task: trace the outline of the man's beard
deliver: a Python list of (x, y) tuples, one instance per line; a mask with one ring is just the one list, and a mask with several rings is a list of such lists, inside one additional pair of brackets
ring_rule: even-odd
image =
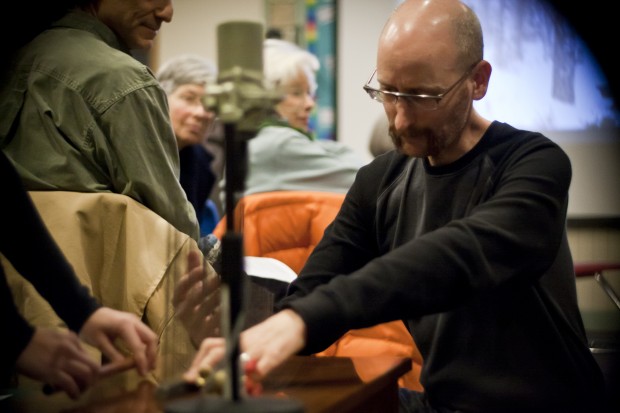
[[(395, 148), (399, 152), (409, 156), (422, 157), (433, 156), (441, 152), (440, 141), (432, 130), (428, 129), (418, 130), (410, 130), (405, 134), (397, 134), (391, 126), (389, 129), (389, 135)], [(410, 147), (412, 142), (417, 140), (420, 141), (425, 141), (427, 146), (424, 153), (413, 154), (407, 153), (404, 149), (405, 144), (409, 142)]]

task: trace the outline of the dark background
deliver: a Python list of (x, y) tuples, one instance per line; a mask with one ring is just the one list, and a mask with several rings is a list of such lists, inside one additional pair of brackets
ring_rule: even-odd
[(620, 23), (619, 14), (613, 10), (613, 3), (600, 0), (579, 1), (569, 0), (548, 0), (560, 14), (564, 15), (583, 39), (590, 49), (600, 65), (608, 80), (611, 92), (617, 104), (620, 99), (620, 64), (618, 63), (620, 46)]

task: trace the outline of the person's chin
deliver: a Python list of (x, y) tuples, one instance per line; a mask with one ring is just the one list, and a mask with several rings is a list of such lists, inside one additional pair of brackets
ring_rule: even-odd
[(153, 40), (143, 39), (139, 39), (135, 41), (128, 47), (132, 50), (150, 50), (153, 46), (154, 42)]
[(412, 144), (404, 140), (400, 140), (400, 141), (396, 143), (396, 148), (402, 153), (410, 157), (424, 157), (424, 152), (419, 145)]
[(202, 142), (202, 135), (198, 135), (192, 134), (186, 141), (191, 145), (198, 144)]
[(132, 49), (136, 49), (147, 50), (151, 49), (154, 43), (154, 40), (158, 32), (153, 30), (146, 27), (140, 27), (138, 30), (133, 32), (134, 36), (131, 40), (132, 45), (131, 46)]
[(141, 47), (140, 48), (144, 50), (148, 50), (152, 48), (154, 44), (154, 39), (141, 39), (140, 43)]
[(307, 133), (309, 129), (308, 124), (303, 122), (294, 122), (296, 123), (291, 123), (291, 127), (292, 126), (297, 129), (301, 130)]

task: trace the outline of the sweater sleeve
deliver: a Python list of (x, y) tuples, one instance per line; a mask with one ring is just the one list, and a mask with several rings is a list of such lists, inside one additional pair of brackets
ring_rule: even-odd
[(6, 280), (3, 268), (0, 265), (0, 326), (5, 332), (9, 332), (10, 340), (0, 340), (0, 386), (4, 386), (8, 381), (15, 362), (34, 334), (34, 328), (27, 323), (19, 313), (14, 304), (12, 295)]
[(0, 157), (0, 175), (5, 183), (6, 192), (4, 201), (0, 203), (0, 216), (3, 217), (2, 230), (0, 234), (0, 251), (22, 276), (34, 285), (37, 291), (47, 300), (58, 315), (70, 329), (78, 332), (88, 317), (100, 306), (90, 294), (87, 288), (80, 283), (71, 266), (51, 236), (27, 193), (24, 189), (17, 173), (6, 156), (2, 153)]

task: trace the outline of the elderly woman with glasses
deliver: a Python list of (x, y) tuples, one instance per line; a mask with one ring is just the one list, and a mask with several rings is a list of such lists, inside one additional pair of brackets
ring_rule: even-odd
[(217, 162), (215, 155), (206, 148), (205, 144), (216, 123), (216, 113), (203, 106), (203, 100), (207, 93), (208, 84), (214, 83), (218, 72), (213, 62), (199, 55), (183, 54), (167, 60), (159, 69), (156, 76), (167, 95), (171, 122), (176, 138), (180, 161), (180, 181), (188, 199), (192, 204), (199, 220), (202, 238), (211, 233), (219, 219), (219, 213), (211, 195), (216, 186), (217, 176), (212, 165)]
[(248, 142), (248, 170), (245, 194), (284, 190), (312, 190), (345, 193), (352, 184), (358, 170), (363, 164), (362, 160), (348, 147), (334, 141), (326, 140), (316, 140), (309, 129), (309, 121), (315, 105), (315, 95), (317, 88), (316, 73), (319, 68), (319, 62), (316, 56), (292, 43), (278, 39), (265, 39), (263, 53), (265, 88), (283, 96), (274, 106), (274, 117), (263, 123), (255, 137)]

